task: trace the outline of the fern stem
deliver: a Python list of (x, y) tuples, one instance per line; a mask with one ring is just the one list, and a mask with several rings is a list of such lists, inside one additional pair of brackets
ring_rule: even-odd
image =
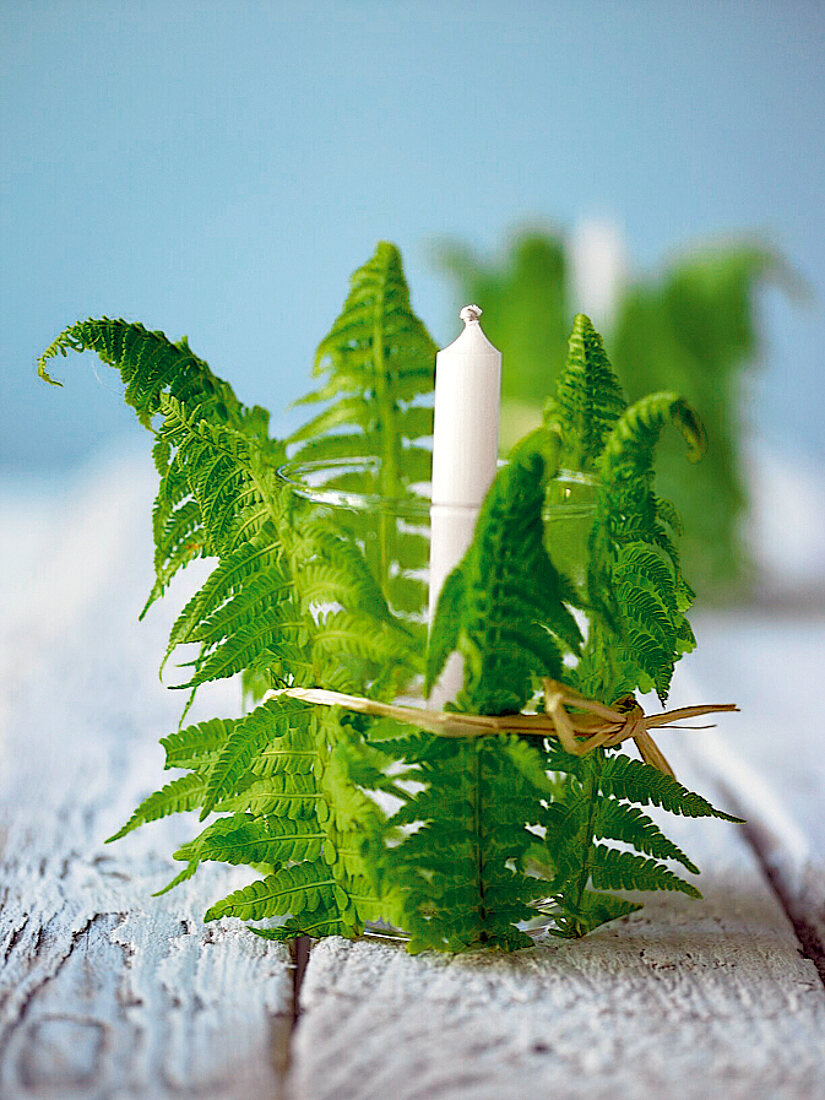
[[(372, 341), (375, 383), (381, 443), (381, 463), (379, 473), (379, 495), (385, 501), (395, 499), (399, 494), (397, 490), (398, 472), (396, 457), (397, 436), (394, 414), (395, 410), (386, 370), (384, 321), (385, 311), (386, 286), (389, 268), (385, 265), (380, 276), (380, 289), (376, 303)], [(379, 515), (379, 582), (384, 595), (388, 596), (388, 584), (391, 559), (390, 542), (390, 530), (395, 518), (382, 508)]]
[(485, 746), (479, 744), (469, 746), (469, 750), (473, 753), (474, 763), (472, 774), (473, 835), (476, 839), (477, 852), (476, 865), (476, 887), (478, 899), (479, 943), (486, 943), (487, 936), (485, 928), (487, 921), (487, 913), (484, 903), (485, 888), (483, 828), (484, 820), (481, 803), (482, 754)]
[(578, 918), (585, 889), (590, 876), (590, 857), (592, 848), (600, 778), (604, 755), (603, 749), (596, 749), (589, 755), (586, 765), (586, 775), (583, 786), (583, 798), (587, 800), (588, 806), (587, 817), (580, 850), (583, 854), (582, 866), (576, 883), (573, 910), (577, 936), (585, 935), (587, 928), (582, 929)]

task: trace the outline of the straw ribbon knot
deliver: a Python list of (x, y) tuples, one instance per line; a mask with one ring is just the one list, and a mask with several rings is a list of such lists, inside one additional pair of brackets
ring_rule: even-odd
[(650, 728), (702, 729), (708, 726), (682, 726), (675, 724), (682, 720), (712, 713), (739, 711), (735, 704), (696, 705), (647, 716), (632, 694), (623, 696), (611, 706), (589, 699), (560, 682), (545, 678), (542, 682), (544, 690), (544, 713), (495, 716), (482, 716), (383, 703), (366, 698), (318, 688), (285, 688), (267, 693), (266, 698), (285, 696), (315, 705), (334, 706), (378, 717), (387, 717), (439, 736), (462, 737), (507, 734), (557, 738), (566, 751), (581, 756), (597, 747), (613, 747), (628, 739), (634, 741), (643, 760), (668, 775), (675, 776), (673, 770), (650, 734)]

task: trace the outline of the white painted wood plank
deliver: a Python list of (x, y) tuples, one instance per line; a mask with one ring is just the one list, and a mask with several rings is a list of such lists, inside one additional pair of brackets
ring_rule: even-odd
[(701, 617), (697, 623), (698, 648), (690, 663), (690, 677), (701, 689), (680, 685), (682, 697), (699, 689), (704, 696), (735, 698), (744, 710), (740, 720), (726, 723), (724, 737), (696, 737), (691, 758), (725, 793), (726, 797), (748, 821), (748, 830), (809, 951), (825, 974), (825, 717), (819, 700), (825, 679), (825, 609), (812, 607), (805, 613), (771, 613), (761, 610), (731, 612)]
[[(519, 1100), (532, 1096), (594, 1100), (644, 1096), (690, 1100), (723, 1095), (729, 1100), (761, 1098), (801, 1100), (821, 1095), (825, 1078), (825, 993), (814, 966), (801, 956), (794, 932), (739, 829), (726, 823), (669, 819), (668, 831), (705, 870), (698, 881), (706, 899), (696, 902), (679, 895), (644, 895), (645, 909), (573, 943), (547, 939), (534, 949), (510, 955), (407, 956), (402, 947), (376, 942), (324, 941), (313, 948), (301, 994), (303, 1012), (294, 1037), (290, 1100), (373, 1100), (390, 1096), (405, 1100)], [(687, 783), (695, 781), (678, 748), (668, 752)]]
[[(291, 1017), (292, 983), (288, 951), (252, 937), (237, 920), (203, 926), (201, 916), (209, 903), (253, 876), (248, 872), (211, 868), (161, 900), (149, 896), (174, 874), (170, 851), (197, 830), (196, 823), (175, 818), (156, 823), (107, 848), (103, 843), (142, 798), (164, 781), (158, 737), (175, 726), (182, 698), (161, 688), (155, 673), (172, 610), (153, 613), (144, 625), (135, 620), (150, 578), (149, 512), (153, 480), (147, 463), (103, 467), (65, 498), (66, 509), (29, 525), (29, 585), (4, 589), (5, 613), (0, 631), (0, 950), (0, 1093), (5, 1097), (222, 1096), (276, 1095), (281, 1078)], [(215, 691), (202, 713), (238, 713), (237, 687)]]
[[(234, 887), (244, 874), (216, 868), (159, 902), (147, 897), (169, 875), (168, 854), (192, 829), (178, 819), (154, 825), (109, 849), (99, 843), (159, 781), (161, 756), (156, 737), (175, 722), (178, 702), (158, 687), (153, 675), (168, 619), (156, 613), (141, 627), (134, 622), (148, 578), (148, 476), (121, 478), (110, 492), (111, 470), (72, 503), (64, 516), (31, 533), (33, 592), (2, 588), (12, 606), (0, 629), (0, 874), (0, 949), (7, 957), (0, 981), (0, 1092), (5, 1096), (264, 1095), (277, 1090), (284, 1047), (276, 1038), (290, 1003), (286, 952), (239, 931), (236, 921), (204, 929), (199, 918), (208, 901)], [(823, 990), (751, 852), (737, 830), (719, 823), (681, 822), (676, 836), (705, 869), (702, 904), (669, 895), (648, 899), (646, 910), (574, 944), (551, 941), (514, 956), (409, 957), (391, 944), (330, 940), (316, 947), (307, 972), (291, 1087), (294, 1100), (352, 1097), (489, 1098), (647, 1096), (805, 1097), (819, 1095), (825, 1075)], [(816, 825), (787, 812), (783, 782), (771, 783), (774, 834), (786, 868), (795, 837), (799, 868), (815, 849)], [(750, 705), (738, 734), (730, 723), (702, 744), (753, 743)], [(702, 697), (739, 695), (729, 676), (717, 687), (702, 671)], [(237, 711), (232, 688), (202, 708), (205, 714)], [(795, 744), (800, 786), (815, 764), (815, 752)], [(78, 532), (95, 528), (97, 555)], [(729, 789), (738, 798), (748, 786), (740, 782)]]
[[(822, 674), (823, 620), (740, 614), (699, 620), (700, 647), (682, 678), (673, 703), (738, 700), (744, 713), (705, 733), (661, 735), (681, 778), (749, 817), (747, 830), (712, 822), (671, 822), (670, 830), (706, 870), (699, 882), (706, 899), (699, 903), (668, 895), (648, 898), (645, 910), (574, 944), (549, 943), (513, 957), (407, 958), (399, 946), (333, 941), (314, 948), (301, 998), (306, 1013), (296, 1033), (292, 1100), (340, 1095), (471, 1098), (541, 1095), (580, 1097), (812, 1097), (825, 1095), (825, 1013), (822, 983), (792, 930), (782, 904), (787, 903), (808, 951), (821, 965), (825, 908), (822, 727), (813, 702)], [(765, 855), (772, 882), (762, 873)]]

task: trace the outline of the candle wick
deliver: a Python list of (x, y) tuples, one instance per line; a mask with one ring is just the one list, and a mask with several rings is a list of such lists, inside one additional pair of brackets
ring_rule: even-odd
[(467, 325), (471, 323), (478, 323), (483, 311), (478, 305), (472, 304), (464, 306), (460, 311), (459, 314), (460, 319), (464, 321)]

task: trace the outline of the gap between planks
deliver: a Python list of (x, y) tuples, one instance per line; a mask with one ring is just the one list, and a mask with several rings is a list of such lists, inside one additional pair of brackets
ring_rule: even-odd
[[(768, 886), (791, 923), (799, 944), (799, 954), (813, 963), (825, 988), (825, 951), (817, 930), (795, 898), (784, 889), (781, 877), (776, 874), (774, 861), (770, 855), (770, 847), (759, 822), (749, 822), (740, 828), (742, 839), (751, 850)], [(305, 1010), (300, 996), (311, 952), (321, 941), (302, 936), (289, 944), (293, 970), (293, 990), (292, 1015), (284, 1041), (285, 1053), (283, 1060), (276, 1066), (281, 1082), (280, 1100), (303, 1100), (304, 1094), (289, 1088), (290, 1074), (296, 1059), (295, 1050), (296, 1028)], [(726, 798), (726, 804), (731, 811), (742, 812), (735, 791), (717, 778), (718, 791)], [(542, 1043), (536, 1043), (536, 1053), (543, 1053)]]
[[(376, 1100), (391, 1095), (402, 1100), (523, 1100), (523, 1096), (552, 1094), (556, 1100), (608, 1100), (639, 1095), (696, 1100), (723, 1093), (730, 1100), (809, 1100), (825, 1079), (825, 992), (818, 972), (802, 951), (764, 862), (740, 827), (714, 822), (668, 818), (669, 833), (707, 869), (699, 884), (706, 896), (701, 903), (675, 895), (647, 895), (643, 912), (613, 923), (574, 944), (549, 940), (509, 957), (473, 953), (453, 958), (428, 953), (412, 958), (395, 945), (333, 939), (315, 943), (299, 994), (299, 1012), (292, 1038), (289, 1100)], [(677, 752), (673, 758), (682, 779), (734, 811), (714, 779), (697, 780), (693, 766)]]
[(271, 1063), (276, 1074), (278, 1082), (277, 1100), (286, 1100), (286, 1083), (292, 1063), (293, 1037), (302, 1011), (300, 995), (313, 941), (308, 937), (302, 936), (288, 942), (287, 947), (289, 951), (292, 980), (291, 1003), (291, 1011), (289, 1015), (279, 1014), (272, 1018), (272, 1032)]
[(711, 737), (690, 742), (690, 759), (705, 781), (716, 786), (730, 810), (747, 819), (742, 833), (794, 929), (805, 956), (812, 961), (825, 984), (825, 822), (821, 810), (825, 779), (825, 760), (821, 745), (821, 721), (818, 717), (813, 693), (821, 679), (822, 638), (825, 634), (825, 612), (819, 606), (812, 617), (789, 614), (767, 618), (756, 609), (740, 609), (697, 617), (696, 632), (700, 644), (679, 684), (680, 700), (694, 696), (701, 682), (703, 694), (727, 693), (746, 704), (746, 713)]
[[(814, 964), (825, 989), (825, 945), (822, 940), (821, 929), (811, 917), (811, 909), (800, 896), (798, 892), (792, 892), (788, 889), (787, 882), (779, 872), (771, 852), (771, 844), (759, 822), (747, 822), (742, 828), (744, 840), (750, 846), (767, 882), (792, 925), (800, 946), (800, 953)], [(732, 793), (729, 801), (731, 805), (737, 806), (736, 796)], [(722, 783), (721, 789), (726, 789)]]
[[(693, 902), (684, 909), (687, 954), (674, 939), (671, 950), (661, 952), (655, 934), (634, 959), (630, 941), (644, 939), (634, 919), (606, 928), (603, 938), (624, 961), (630, 1000), (639, 981), (654, 982), (670, 970), (679, 988), (681, 970), (699, 964), (695, 990), (680, 989), (688, 1008), (669, 1036), (666, 1024), (660, 1041), (677, 1044), (680, 1030), (691, 1030), (705, 1000), (718, 1001), (719, 1021), (696, 1035), (724, 1066), (712, 1084), (733, 1097), (808, 1097), (825, 1075), (825, 1057), (817, 1061), (816, 1049), (823, 1050), (823, 927), (811, 917), (818, 895), (816, 867), (811, 871), (810, 798), (788, 796), (801, 785), (777, 762), (765, 768), (754, 745), (752, 685), (733, 683), (727, 692), (723, 684), (736, 679), (734, 666), (720, 663), (729, 625), (725, 623), (709, 641), (710, 664), (725, 669), (721, 688), (712, 683), (709, 694), (751, 701), (739, 731), (731, 720), (708, 741), (688, 741), (677, 750), (688, 770), (679, 776), (727, 809), (749, 819), (749, 824), (728, 830), (742, 852), (750, 855), (753, 897), (736, 898), (735, 871), (729, 884), (724, 877), (711, 908), (721, 915), (697, 924), (695, 950), (689, 939)], [(383, 1046), (370, 1032), (383, 1030), (381, 1014), (393, 1015), (399, 999), (408, 996), (407, 1012), (437, 1016), (446, 974), (466, 966), (472, 974), (482, 961), (409, 960), (365, 943), (314, 943), (309, 981), (296, 980), (297, 1003), (290, 1052), (289, 1100), (342, 1096), (373, 1099), (380, 1087), (406, 1097), (426, 1096), (423, 1087), (457, 1098), (481, 1096), (491, 1082), (474, 1078), (468, 1067), (455, 1064), (440, 1075), (425, 1047), (455, 1033), (459, 1049), (464, 1039), (451, 1016), (441, 1017), (441, 1027), (395, 1036), (387, 1030)], [(544, 972), (548, 986), (559, 980), (558, 968), (571, 967), (568, 977), (590, 1003), (591, 1015), (578, 1021), (592, 1037), (592, 1050), (560, 1051), (556, 1037), (537, 1035), (531, 1049), (514, 1057), (508, 1050), (514, 1031), (533, 1031), (535, 1022), (522, 1018), (466, 1046), (482, 1061), (498, 1043), (502, 1059), (510, 1058), (510, 1078), (488, 1059), (488, 1070), (500, 1097), (517, 1096), (526, 1074), (539, 1089), (548, 1081), (538, 1064), (543, 1056), (555, 1059), (560, 1072), (553, 1083), (558, 1095), (605, 1096), (624, 1095), (617, 1083), (599, 1075), (598, 1047), (606, 1041), (637, 1047), (637, 1055), (655, 1065), (639, 1067), (637, 1084), (649, 1095), (702, 1095), (701, 1061), (683, 1074), (682, 1093), (665, 1091), (665, 1076), (656, 1077), (655, 1054), (641, 1044), (631, 1015), (627, 1029), (603, 1019), (611, 1005), (622, 1017), (624, 997), (603, 957), (600, 964), (608, 989), (596, 1000), (586, 973), (601, 954), (595, 940), (574, 945), (581, 957), (557, 955)], [(512, 960), (500, 967), (498, 983), (466, 994), (495, 999), (515, 977), (531, 970)], [(668, 938), (674, 912), (684, 900), (667, 897), (648, 903), (648, 911), (659, 909), (659, 930)], [(730, 967), (730, 989), (707, 978), (707, 966)], [(560, 1008), (558, 991), (537, 995), (537, 1012)], [(680, 703), (709, 695), (684, 676)], [(737, 922), (738, 910), (746, 912), (761, 889), (761, 915)], [(748, 1051), (760, 1044), (768, 1063), (749, 1068)], [(571, 1085), (569, 1063), (578, 1057), (586, 1077)], [(684, 843), (689, 847), (699, 823), (685, 822)], [(652, 971), (647, 979), (637, 973), (646, 958)], [(760, 970), (766, 965), (774, 974), (759, 985)], [(726, 1047), (725, 1029), (742, 1033)], [(518, 1005), (501, 1005), (505, 1014), (520, 1015)], [(799, 1046), (793, 1058), (783, 1047), (783, 1041)], [(698, 861), (713, 871), (711, 851)], [(727, 747), (731, 738), (741, 739), (739, 753)], [(360, 1029), (345, 1018), (353, 1012), (361, 1019)], [(406, 1054), (392, 1048), (404, 1042), (413, 1049)], [(382, 969), (396, 976), (384, 984)], [(377, 1019), (373, 1024), (367, 1007), (371, 1002)], [(771, 1063), (771, 1048), (784, 1076)], [(774, 725), (768, 709), (764, 728)], [(680, 1056), (687, 1067), (690, 1055), (683, 1050)], [(415, 1080), (417, 1065), (426, 1078)], [(709, 832), (726, 827), (711, 822)], [(762, 1005), (760, 995), (778, 1005)], [(449, 1040), (442, 1060), (450, 1059)]]
[[(761, 872), (770, 884), (773, 895), (781, 901), (782, 909), (792, 917), (798, 937), (801, 929), (811, 936), (816, 944), (821, 947), (822, 941), (811, 922), (805, 923), (810, 909), (803, 906), (800, 912), (800, 891), (794, 888), (787, 875), (777, 864), (776, 848), (782, 846), (774, 829), (762, 829), (756, 824), (750, 827), (750, 836), (744, 832), (740, 834), (757, 858)], [(292, 974), (292, 989), (291, 1010), (274, 1014), (270, 1018), (272, 1026), (271, 1034), (270, 1056), (278, 1077), (283, 1079), (283, 1074), (277, 1072), (279, 1066), (282, 1062), (285, 1068), (289, 1060), (296, 1061), (296, 1052), (294, 1042), (296, 1036), (300, 1036), (301, 1026), (298, 1021), (306, 1012), (304, 979), (306, 974), (309, 954), (309, 940), (295, 945), (293, 953), (294, 970)], [(56, 631), (53, 617), (46, 619), (46, 604), (51, 601), (42, 600), (43, 610), (36, 617), (36, 628), (33, 635), (28, 632), (21, 636), (24, 642), (23, 649), (27, 657), (33, 656), (35, 652), (42, 653), (46, 651), (46, 642), (59, 642), (63, 633), (67, 634), (73, 625), (76, 612), (81, 608), (84, 613), (90, 601), (87, 594), (82, 601), (78, 598), (76, 605), (66, 611), (60, 623), (61, 631)], [(80, 958), (86, 951), (86, 943), (96, 932), (96, 926), (87, 925), (86, 929), (74, 930), (74, 939), (61, 972), (61, 982), (64, 986), (68, 971), (79, 964)], [(741, 791), (741, 786), (735, 776), (731, 786), (728, 807), (733, 810), (740, 809), (744, 815), (756, 820), (758, 816), (754, 813), (751, 805)], [(43, 585), (44, 589), (48, 587), (50, 592), (66, 590), (63, 582), (58, 586), (52, 570), (46, 570), (45, 575), (52, 578), (50, 585)], [(336, 1003), (329, 1008), (338, 1008), (341, 1013), (346, 1012), (347, 1000), (339, 999), (330, 988), (330, 1000)], [(437, 965), (431, 967), (433, 981), (438, 981), (441, 974), (450, 968), (437, 961)], [(130, 651), (131, 645), (124, 646), (121, 636), (120, 645), (111, 647), (111, 652), (118, 652), (123, 657), (123, 650)], [(425, 994), (420, 1005), (417, 1005), (411, 1010), (420, 1014), (427, 1011), (427, 1003)], [(717, 789), (720, 784), (719, 769), (710, 767)], [(377, 948), (375, 952), (391, 961), (391, 954), (383, 948)], [(47, 621), (52, 633), (48, 638), (43, 636), (43, 629)], [(24, 934), (22, 930), (11, 943), (9, 948), (13, 951), (17, 945), (16, 940)], [(107, 560), (119, 560), (115, 553), (106, 553)], [(483, 1059), (490, 1053), (479, 1049), (478, 1056)], [(380, 1030), (380, 1021), (372, 1021), (371, 1027)], [(474, 963), (467, 968), (470, 975), (477, 969)], [(335, 945), (332, 946), (326, 957), (332, 957), (335, 953)], [(416, 962), (411, 959), (411, 968), (405, 973), (412, 973)], [(538, 1047), (542, 1045), (537, 1041), (536, 1054), (545, 1053)], [(352, 1049), (349, 1056), (356, 1058), (358, 1053)], [(727, 730), (723, 735), (721, 731), (715, 736), (728, 737)], [(114, 541), (120, 541), (124, 536), (113, 536)], [(143, 664), (142, 659), (134, 663), (142, 668)], [(116, 522), (112, 518), (112, 527), (117, 528)], [(136, 648), (142, 650), (144, 646), (142, 642)], [(74, 873), (71, 876), (72, 882), (78, 876)], [(101, 579), (98, 573), (95, 579), (100, 583)], [(664, 899), (665, 903), (670, 906), (670, 899)], [(660, 963), (660, 967), (666, 968), (666, 963)], [(123, 556), (129, 561), (129, 553)], [(20, 651), (18, 646), (17, 655), (19, 660)], [(64, 543), (62, 547), (64, 554), (66, 548)], [(730, 641), (725, 630), (726, 641)], [(463, 967), (464, 963), (459, 963), (459, 968)], [(107, 586), (101, 582), (101, 588)], [(748, 719), (742, 719), (743, 725)], [(122, 943), (121, 938), (115, 942)], [(35, 647), (34, 638), (38, 641)], [(128, 688), (128, 682), (123, 685)], [(50, 1017), (44, 1016), (44, 1021)]]
[[(293, 995), (286, 948), (260, 942), (230, 921), (204, 928), (201, 917), (210, 900), (232, 885), (232, 872), (183, 885), (173, 896), (152, 901), (148, 895), (168, 879), (168, 855), (183, 839), (184, 823), (170, 818), (105, 850), (101, 844), (160, 778), (157, 732), (175, 727), (178, 703), (154, 681), (154, 668), (168, 629), (169, 611), (163, 608), (139, 629), (135, 621), (150, 573), (151, 549), (144, 530), (146, 485), (106, 464), (49, 514), (30, 540), (38, 569), (11, 602), (0, 631), (0, 936), (0, 1095), (16, 1100), (37, 1096), (163, 1098), (181, 1094), (223, 1097), (277, 1095), (293, 1023)], [(216, 708), (230, 711), (238, 702), (230, 688)]]

